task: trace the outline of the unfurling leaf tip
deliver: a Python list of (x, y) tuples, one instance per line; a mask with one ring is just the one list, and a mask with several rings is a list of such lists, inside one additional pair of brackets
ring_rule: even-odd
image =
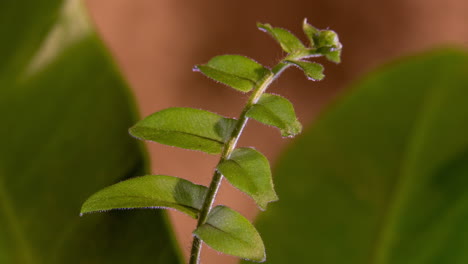
[(257, 23), (257, 28), (261, 31), (263, 32), (267, 32), (267, 28), (272, 26), (269, 24), (265, 24), (258, 22)]

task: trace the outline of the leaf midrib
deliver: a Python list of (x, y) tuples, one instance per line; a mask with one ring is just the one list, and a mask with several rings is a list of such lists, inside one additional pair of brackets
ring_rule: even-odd
[(420, 105), (419, 110), (416, 116), (414, 124), (409, 133), (406, 142), (406, 146), (403, 159), (401, 161), (400, 172), (394, 186), (393, 191), (388, 203), (388, 210), (383, 215), (379, 231), (376, 237), (376, 245), (370, 254), (370, 264), (384, 264), (388, 263), (388, 249), (393, 240), (393, 230), (396, 223), (396, 218), (401, 207), (408, 192), (408, 184), (410, 176), (409, 174), (412, 162), (414, 161), (414, 155), (417, 150), (419, 141), (416, 139), (421, 138), (421, 134), (424, 129), (424, 124), (427, 119), (427, 114), (432, 112), (427, 110), (438, 98), (436, 94), (442, 85), (439, 82), (431, 82), (431, 87), (427, 89)]
[(148, 126), (141, 126), (141, 128), (143, 128), (158, 131), (166, 133), (179, 133), (185, 135), (187, 135), (199, 138), (217, 143), (224, 145), (225, 142), (220, 140), (205, 136), (204, 136), (189, 132), (175, 130), (161, 129), (155, 128)]
[(5, 216), (6, 221), (6, 225), (10, 227), (6, 230), (11, 230), (12, 236), (18, 246), (21, 253), (22, 259), (27, 264), (33, 264), (38, 263), (36, 258), (33, 253), (30, 245), (27, 239), (20, 226), (19, 222), (19, 218), (16, 213), (12, 205), (12, 201), (6, 190), (2, 175), (0, 175), (0, 210), (2, 210)]
[[(289, 127), (287, 121), (284, 121), (281, 117), (277, 115), (277, 113), (273, 111), (269, 108), (262, 104), (255, 104), (254, 107), (262, 108), (263, 109), (270, 114), (269, 119), (270, 117), (273, 121), (274, 120), (279, 123), (282, 127), (279, 127), (274, 125), (266, 124), (268, 125), (276, 127), (282, 131), (282, 130), (286, 130)], [(264, 123), (258, 120), (257, 121)], [(254, 119), (256, 120), (257, 119), (253, 118)]]
[[(219, 73), (227, 75), (230, 77), (250, 82), (252, 85), (256, 85), (257, 81), (251, 79), (243, 76), (238, 75), (224, 71), (217, 69), (211, 66), (206, 65), (205, 67), (211, 68), (210, 69), (218, 72)], [(212, 79), (214, 78), (209, 77)]]
[(226, 231), (214, 225), (207, 222), (205, 225), (223, 233), (235, 240), (242, 243), (243, 244), (247, 247), (251, 247), (252, 245), (252, 244), (245, 240), (239, 237), (233, 235), (233, 233), (231, 232)]
[[(256, 182), (254, 181), (252, 176), (237, 160), (233, 159), (227, 159), (229, 160), (225, 160), (225, 162), (231, 162), (242, 171), (241, 175), (242, 174), (248, 175), (245, 178), (249, 181), (250, 185), (250, 186), (254, 186), (256, 190), (258, 190)], [(229, 181), (229, 178), (224, 175), (229, 182), (236, 188), (243, 192), (245, 191), (243, 190), (242, 190), (237, 186), (233, 184)], [(252, 193), (252, 196), (256, 196), (256, 193)]]

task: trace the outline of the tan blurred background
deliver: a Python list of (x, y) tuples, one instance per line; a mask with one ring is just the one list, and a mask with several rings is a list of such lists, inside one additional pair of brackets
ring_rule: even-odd
[[(343, 63), (339, 65), (324, 62), (327, 77), (321, 82), (309, 82), (298, 69), (289, 69), (269, 90), (289, 98), (294, 103), (298, 117), (306, 127), (311, 123), (319, 110), (352, 81), (380, 64), (398, 56), (450, 43), (468, 47), (468, 0), (406, 0), (378, 1), (374, 0), (354, 1), (343, 0), (235, 1), (206, 0), (194, 1), (168, 0), (87, 0), (88, 7), (101, 35), (109, 47), (134, 91), (143, 116), (168, 107), (179, 106), (202, 108), (231, 117), (237, 117), (247, 97), (229, 88), (213, 82), (191, 70), (194, 65), (207, 62), (213, 56), (224, 54), (241, 54), (252, 58), (267, 66), (273, 66), (282, 56), (281, 50), (270, 37), (256, 29), (255, 22), (266, 22), (289, 29), (304, 39), (301, 30), (302, 19), (307, 17), (310, 23), (320, 28), (329, 28), (337, 31), (344, 46)], [(199, 152), (188, 151), (150, 143), (153, 173), (172, 175), (188, 179), (200, 184), (208, 185), (218, 158)], [(274, 163), (283, 149), (291, 140), (281, 139), (278, 131), (253, 122), (249, 123), (239, 145), (254, 146), (263, 153)], [(257, 209), (250, 199), (225, 182), (220, 190), (217, 203), (230, 205), (252, 220), (257, 213)], [(178, 212), (170, 212), (177, 234), (185, 255), (189, 253), (195, 221)], [(238, 259), (217, 253), (205, 246), (202, 257), (204, 264), (236, 263)]]

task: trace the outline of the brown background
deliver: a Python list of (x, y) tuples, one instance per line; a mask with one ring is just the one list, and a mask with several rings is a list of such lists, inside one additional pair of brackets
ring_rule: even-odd
[[(133, 89), (143, 116), (168, 107), (185, 106), (207, 109), (229, 117), (237, 117), (247, 97), (231, 89), (213, 82), (199, 74), (191, 71), (193, 65), (207, 62), (213, 56), (224, 54), (243, 54), (271, 67), (282, 56), (282, 52), (273, 40), (256, 29), (255, 22), (266, 22), (289, 29), (304, 39), (301, 32), (302, 18), (307, 17), (310, 23), (320, 28), (329, 28), (338, 32), (344, 45), (343, 64), (337, 65), (325, 62), (327, 78), (321, 82), (309, 82), (297, 69), (289, 69), (270, 89), (288, 98), (293, 102), (300, 120), (306, 125), (311, 123), (318, 111), (354, 79), (378, 65), (394, 57), (449, 43), (456, 43), (468, 47), (468, 0), (405, 0), (383, 1), (374, 0), (356, 1), (345, 0), (273, 1), (234, 1), (210, 0), (192, 1), (170, 0), (87, 0), (88, 7), (99, 31), (108, 45)], [(200, 184), (208, 185), (218, 157), (198, 152), (182, 150), (157, 144), (149, 144), (152, 160), (153, 173), (173, 175), (188, 179)], [(250, 121), (239, 145), (254, 146), (266, 155), (274, 164), (280, 152), (290, 140), (281, 139), (279, 132)], [(236, 209), (251, 219), (257, 214), (253, 201), (227, 184), (223, 184), (216, 203), (226, 204)], [(170, 212), (184, 254), (188, 255), (195, 223), (192, 219), (178, 212)], [(203, 263), (236, 263), (236, 258), (221, 255), (204, 246)]]

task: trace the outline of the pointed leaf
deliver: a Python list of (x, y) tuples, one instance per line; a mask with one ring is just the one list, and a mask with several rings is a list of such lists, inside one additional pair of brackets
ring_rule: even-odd
[(236, 119), (225, 118), (217, 114), (203, 110), (190, 108), (180, 108), (176, 107), (166, 109), (155, 113), (143, 119), (130, 129), (130, 134), (140, 139), (153, 141), (172, 146), (189, 149), (203, 151), (210, 154), (216, 154), (220, 153), (225, 143), (231, 134), (236, 123)]
[(309, 39), (311, 49), (317, 45), (317, 37), (320, 31), (311, 25), (307, 22), (307, 19), (304, 19), (303, 24), (303, 30), (308, 39)]
[(341, 61), (341, 49), (337, 50), (336, 50), (328, 52), (325, 53), (325, 57), (330, 61), (337, 63), (340, 63)]
[(250, 92), (256, 85), (260, 81), (268, 75), (271, 74), (270, 70), (249, 58), (238, 55), (222, 55), (212, 58), (206, 65), (198, 65), (193, 69), (201, 72), (208, 77), (232, 87), (233, 88), (243, 92)]
[(305, 46), (303, 44), (297, 37), (287, 30), (282, 28), (274, 28), (269, 24), (265, 24), (257, 23), (257, 27), (261, 30), (270, 34), (281, 46), (284, 51), (288, 53), (291, 53), (304, 50)]
[(180, 251), (167, 220), (167, 213), (162, 210), (140, 210), (136, 212), (117, 211), (78, 218), (79, 209), (85, 198), (95, 191), (114, 182), (143, 174), (148, 169), (148, 162), (142, 144), (128, 135), (128, 128), (138, 120), (137, 110), (128, 86), (88, 17), (83, 0), (7, 1), (1, 0), (0, 5), (0, 59), (0, 111), (1, 115), (0, 138), (0, 264), (60, 264), (126, 264), (130, 263), (147, 264), (169, 264), (184, 263), (179, 259)]
[(291, 60), (286, 62), (293, 64), (298, 67), (302, 69), (307, 77), (311, 80), (321, 80), (326, 76), (322, 73), (324, 69), (322, 65), (317, 63), (305, 61), (298, 61), (294, 60), (294, 61)]
[(239, 148), (234, 151), (229, 158), (220, 163), (217, 168), (232, 185), (252, 197), (261, 209), (265, 210), (268, 203), (274, 201), (279, 200), (274, 190), (269, 162), (266, 157), (259, 152), (251, 148)]
[(251, 107), (247, 113), (247, 117), (252, 118), (264, 124), (274, 126), (280, 129), (281, 133), (283, 137), (292, 137), (300, 133), (302, 129), (302, 126), (296, 117), (293, 106), (290, 101), (283, 97), (276, 95), (264, 93), (261, 97), (257, 103)]
[(206, 223), (199, 227), (194, 232), (195, 235), (212, 248), (220, 252), (246, 259), (258, 262), (262, 262), (266, 260), (264, 244), (261, 237), (253, 225), (243, 216), (239, 213), (225, 206), (217, 206), (211, 210)]
[(197, 185), (189, 181), (176, 177), (161, 175), (147, 175), (126, 180), (108, 187), (92, 195), (83, 205), (80, 214), (117, 209), (150, 208), (172, 208), (184, 213), (194, 218), (197, 218), (207, 192), (207, 187), (201, 185)]

